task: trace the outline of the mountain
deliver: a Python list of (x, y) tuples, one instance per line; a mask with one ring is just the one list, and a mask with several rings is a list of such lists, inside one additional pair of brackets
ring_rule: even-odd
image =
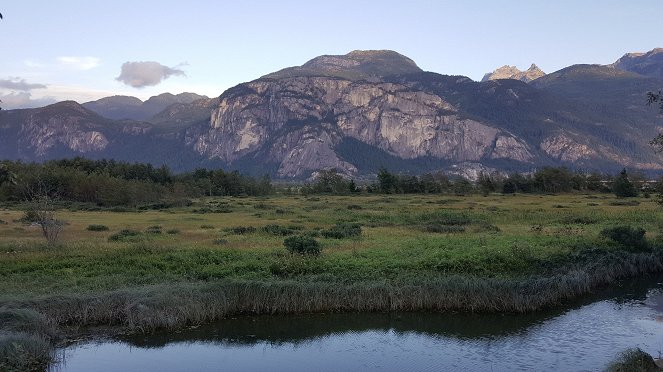
[(533, 64), (525, 71), (520, 71), (516, 66), (510, 66), (506, 65), (501, 67), (490, 73), (485, 74), (481, 81), (484, 82), (491, 80), (504, 79), (513, 79), (522, 81), (527, 83), (539, 78), (545, 75), (545, 74), (539, 67)]
[(613, 64), (611, 66), (618, 69), (656, 78), (663, 78), (663, 48), (657, 48), (645, 53), (627, 53)]
[(364, 51), (356, 50), (344, 55), (326, 55), (317, 57), (300, 66), (288, 68), (263, 76), (262, 79), (278, 79), (294, 77), (315, 76), (335, 77), (350, 80), (371, 80), (375, 81), (386, 76), (420, 72), (422, 71), (413, 60), (396, 52), (387, 50), (374, 50)]
[[(382, 165), (395, 172), (418, 173), (439, 170), (452, 170), (457, 173), (487, 169), (522, 171), (548, 165), (614, 172), (624, 167), (655, 172), (663, 172), (663, 158), (648, 143), (663, 127), (657, 111), (645, 105), (646, 92), (663, 87), (663, 80), (608, 66), (594, 65), (574, 65), (526, 83), (515, 79), (501, 79), (476, 82), (464, 76), (449, 76), (420, 70), (408, 57), (389, 51), (355, 51), (343, 56), (319, 56), (301, 66), (288, 68), (229, 89), (218, 98), (171, 104), (145, 121), (107, 119), (74, 102), (66, 102), (37, 109), (0, 111), (0, 158), (38, 160), (77, 155), (166, 164), (177, 170), (193, 169), (200, 166), (219, 167), (259, 175), (267, 173), (280, 179), (306, 178), (321, 168), (335, 168), (355, 178), (374, 174)], [(117, 102), (130, 104), (136, 100), (113, 97)]]
[(164, 110), (171, 105), (176, 104), (187, 104), (202, 99), (209, 99), (208, 97), (199, 95), (194, 93), (183, 93), (175, 95), (169, 93), (165, 93), (157, 96), (153, 96), (144, 102), (135, 97), (127, 96), (114, 96), (104, 98), (94, 101), (83, 103), (84, 107), (106, 118), (118, 120), (124, 119), (143, 120), (149, 121), (150, 118)]
[(167, 164), (176, 170), (186, 170), (196, 166), (218, 167), (224, 165), (217, 161), (204, 159), (193, 151), (183, 146), (177, 132), (161, 133), (157, 125), (133, 120), (115, 120), (104, 118), (79, 104), (73, 101), (66, 101), (40, 108), (0, 111), (0, 159), (20, 159), (26, 161), (39, 161), (82, 156), (93, 159), (106, 158), (134, 162), (147, 162), (157, 165)]

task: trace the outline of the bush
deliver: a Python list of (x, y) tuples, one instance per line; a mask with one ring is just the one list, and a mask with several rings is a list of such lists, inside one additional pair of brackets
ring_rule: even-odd
[(242, 226), (236, 226), (238, 227), (234, 227), (226, 229), (227, 232), (238, 235), (243, 235), (252, 233), (256, 232), (256, 228), (251, 226), (246, 227)]
[(621, 353), (616, 361), (612, 361), (606, 370), (612, 372), (652, 372), (659, 371), (653, 360), (652, 356), (638, 348), (634, 349), (629, 349)]
[(363, 208), (362, 206), (354, 204), (350, 204), (352, 205), (348, 205), (347, 208), (349, 210), (362, 210)]
[(175, 234), (179, 234), (180, 232), (180, 230), (178, 229), (170, 229), (166, 231), (166, 234), (175, 235)]
[(321, 248), (319, 242), (311, 237), (298, 235), (299, 236), (292, 236), (285, 239), (283, 243), (287, 250), (291, 253), (297, 253), (303, 255), (312, 255), (316, 256), (320, 254)]
[(95, 232), (102, 231), (107, 231), (109, 230), (108, 226), (97, 224), (90, 224), (86, 229), (86, 230), (91, 231), (97, 231)]
[(123, 229), (117, 233), (112, 235), (107, 239), (110, 241), (120, 241), (131, 240), (131, 238), (133, 238), (138, 237), (142, 235), (141, 232), (133, 230), (127, 229)]
[(323, 237), (327, 238), (340, 239), (346, 238), (357, 237), (361, 236), (362, 230), (360, 225), (356, 223), (342, 223), (338, 224), (327, 230), (323, 230), (321, 233)]
[(214, 229), (214, 226), (212, 225), (201, 225), (200, 228), (203, 229)]
[(609, 228), (603, 229), (600, 233), (601, 236), (611, 240), (619, 244), (625, 248), (628, 248), (634, 250), (646, 250), (649, 246), (645, 238), (646, 231), (641, 228), (633, 228), (630, 226), (617, 226)]
[(162, 232), (162, 227), (158, 225), (153, 225), (155, 226), (151, 226), (146, 229), (145, 232), (151, 234), (161, 234)]
[(262, 226), (262, 231), (269, 234), (279, 236), (285, 236), (292, 235), (295, 233), (295, 229), (292, 228), (274, 224), (270, 225), (267, 225), (263, 227)]

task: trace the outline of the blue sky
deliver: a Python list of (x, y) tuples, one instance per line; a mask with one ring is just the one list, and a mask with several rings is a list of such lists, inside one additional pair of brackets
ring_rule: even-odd
[[(216, 97), (227, 88), (288, 66), (299, 65), (320, 54), (343, 54), (356, 49), (391, 49), (409, 56), (423, 69), (445, 74), (464, 75), (478, 81), (484, 73), (506, 64), (524, 69), (534, 62), (547, 73), (577, 63), (611, 63), (627, 52), (647, 51), (663, 45), (659, 22), (663, 14), (663, 2), (650, 0), (502, 1), (386, 1), (338, 0), (326, 2), (285, 0), (273, 1), (179, 1), (125, 0), (105, 1), (61, 0), (57, 1), (16, 0), (0, 3), (0, 35), (3, 45), (0, 63), (0, 95), (4, 108), (33, 106), (57, 100), (71, 99), (83, 102), (114, 94), (132, 95), (144, 99), (163, 92), (181, 93), (185, 90)], [(150, 65), (128, 64), (123, 81), (118, 81), (124, 62), (158, 62)], [(145, 73), (152, 73), (151, 78), (142, 78)], [(149, 69), (160, 66), (159, 72)]]

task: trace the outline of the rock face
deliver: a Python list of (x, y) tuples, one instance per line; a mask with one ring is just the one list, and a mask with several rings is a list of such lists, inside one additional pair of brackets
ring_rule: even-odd
[(263, 79), (241, 85), (222, 95), (218, 108), (213, 112), (209, 127), (187, 131), (186, 142), (202, 155), (219, 158), (230, 164), (248, 154), (263, 152), (269, 154), (270, 161), (278, 163), (278, 177), (303, 177), (318, 169), (333, 167), (347, 173), (355, 173), (358, 169), (349, 162), (341, 160), (334, 149), (343, 139), (349, 137), (403, 159), (414, 159), (426, 157), (456, 161), (478, 161), (485, 158), (514, 160), (528, 163), (534, 158), (526, 144), (509, 133), (477, 120), (459, 117), (458, 109), (438, 95), (413, 89), (405, 85), (383, 82), (352, 81), (343, 79), (322, 77), (295, 77), (275, 80)]
[(646, 53), (627, 53), (613, 64), (611, 66), (621, 70), (632, 72), (642, 75), (658, 78), (663, 78), (663, 48), (656, 48)]
[(19, 136), (22, 140), (24, 149), (33, 151), (39, 157), (46, 155), (52, 148), (62, 146), (74, 152), (85, 154), (91, 152), (104, 150), (108, 146), (109, 142), (105, 135), (101, 132), (99, 126), (94, 123), (95, 115), (84, 109), (75, 102), (66, 101), (48, 107), (50, 112), (29, 115), (27, 119), (20, 127)]
[(513, 79), (522, 81), (528, 83), (545, 75), (543, 71), (534, 64), (532, 64), (528, 70), (522, 71), (514, 66), (510, 66), (506, 65), (501, 67), (490, 73), (485, 74), (483, 78), (482, 77), (482, 82), (491, 80), (504, 79)]

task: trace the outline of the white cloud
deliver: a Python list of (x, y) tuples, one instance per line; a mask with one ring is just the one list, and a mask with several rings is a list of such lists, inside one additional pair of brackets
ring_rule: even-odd
[(2, 102), (1, 106), (3, 110), (9, 109), (32, 108), (45, 106), (56, 102), (57, 100), (53, 97), (47, 96), (39, 98), (33, 98), (31, 92), (14, 92), (7, 94), (0, 94), (0, 99)]
[(155, 86), (171, 76), (186, 76), (183, 70), (179, 69), (179, 66), (171, 67), (165, 66), (157, 62), (151, 61), (141, 61), (139, 62), (125, 62), (121, 67), (121, 74), (115, 79), (118, 81), (135, 88), (143, 88), (149, 86)]
[(35, 89), (43, 89), (48, 87), (44, 84), (34, 83), (29, 83), (24, 79), (17, 77), (7, 79), (0, 79), (0, 88), (10, 90), (27, 91)]
[(61, 64), (78, 70), (89, 70), (99, 66), (100, 62), (100, 58), (86, 56), (82, 57), (74, 56), (61, 56), (57, 57), (57, 61)]
[(27, 59), (29, 60), (25, 60), (24, 63), (27, 67), (32, 68), (42, 68), (46, 66), (46, 65), (40, 62)]

